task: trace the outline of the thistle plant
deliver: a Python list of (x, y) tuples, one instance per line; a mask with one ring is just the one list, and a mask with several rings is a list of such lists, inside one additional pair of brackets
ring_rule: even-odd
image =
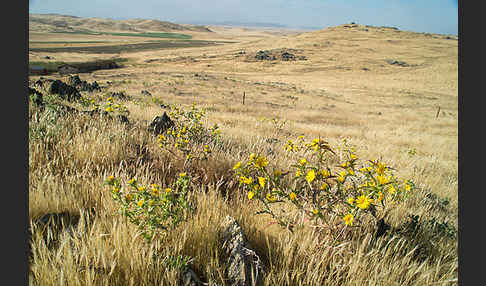
[(329, 234), (334, 235), (344, 228), (358, 228), (366, 218), (379, 219), (378, 211), (383, 211), (396, 205), (404, 200), (409, 192), (415, 188), (413, 182), (407, 180), (401, 181), (393, 173), (393, 169), (382, 162), (377, 160), (370, 160), (362, 161), (356, 154), (353, 148), (344, 148), (341, 158), (335, 163), (336, 158), (340, 156), (333, 151), (327, 142), (320, 138), (316, 138), (307, 143), (301, 135), (296, 141), (289, 140), (284, 147), (287, 152), (292, 153), (297, 160), (286, 170), (282, 170), (276, 167), (271, 167), (267, 159), (257, 154), (251, 154), (247, 162), (238, 162), (233, 169), (242, 189), (247, 192), (248, 200), (256, 200), (260, 202), (263, 209), (257, 213), (267, 213), (280, 225), (292, 230), (297, 223), (295, 218), (290, 215), (289, 206), (305, 217), (317, 227), (328, 230)]
[(111, 189), (112, 198), (120, 205), (120, 212), (123, 216), (127, 217), (130, 222), (136, 225), (143, 236), (148, 242), (152, 240), (156, 234), (160, 235), (173, 228), (186, 219), (190, 206), (188, 198), (188, 194), (191, 180), (187, 173), (180, 173), (176, 181), (171, 186), (162, 187), (157, 184), (146, 185), (140, 184), (134, 177), (122, 185), (119, 179), (112, 176), (107, 178), (106, 183)]

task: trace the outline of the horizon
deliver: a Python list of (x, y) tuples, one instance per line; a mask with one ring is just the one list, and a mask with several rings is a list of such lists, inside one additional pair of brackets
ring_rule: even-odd
[(310, 0), (306, 1), (286, 0), (261, 0), (257, 1), (247, 0), (214, 0), (209, 4), (199, 0), (184, 0), (173, 2), (150, 0), (144, 0), (136, 2), (107, 0), (100, 2), (89, 0), (81, 2), (67, 2), (59, 0), (29, 0), (29, 14), (54, 14), (87, 18), (101, 18), (117, 20), (132, 19), (147, 19), (172, 22), (182, 24), (216, 25), (226, 23), (280, 25), (282, 28), (321, 29), (353, 22), (362, 25), (394, 27), (403, 30), (415, 32), (458, 35), (458, 0), (431, 0), (427, 1), (409, 0), (372, 0), (368, 1), (350, 0), (345, 3), (333, 0)]

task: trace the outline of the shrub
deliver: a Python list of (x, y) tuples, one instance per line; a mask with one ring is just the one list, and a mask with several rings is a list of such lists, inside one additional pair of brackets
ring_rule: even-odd
[[(266, 157), (252, 153), (246, 163), (238, 162), (233, 168), (238, 179), (240, 187), (247, 192), (249, 200), (256, 200), (260, 202), (263, 209), (257, 213), (270, 215), (278, 224), (291, 230), (297, 225), (297, 217), (305, 217), (321, 230), (325, 230), (337, 239), (343, 228), (357, 229), (367, 217), (376, 221), (379, 217), (378, 212), (394, 206), (401, 202), (414, 187), (413, 182), (407, 180), (401, 181), (393, 175), (392, 168), (377, 160), (367, 160), (363, 162), (356, 155), (353, 148), (345, 148), (338, 164), (334, 165), (331, 159), (336, 160), (337, 155), (323, 139), (317, 138), (305, 143), (304, 137), (300, 136), (296, 142), (289, 140), (285, 146), (287, 152), (295, 153), (300, 158), (286, 170), (279, 169), (275, 166), (271, 167)], [(293, 218), (288, 208), (289, 204), (299, 215)], [(284, 205), (277, 207), (279, 203)]]

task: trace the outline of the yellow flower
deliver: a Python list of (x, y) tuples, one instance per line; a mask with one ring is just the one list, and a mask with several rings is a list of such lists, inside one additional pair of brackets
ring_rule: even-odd
[(346, 173), (345, 171), (341, 171), (340, 173), (339, 171), (339, 175), (337, 179), (339, 181), (337, 182), (343, 183), (345, 179)]
[(299, 163), (301, 166), (305, 166), (307, 164), (307, 160), (304, 158), (300, 160)]
[(347, 199), (348, 204), (353, 205), (354, 203), (354, 199), (355, 198), (351, 197)]
[(255, 156), (255, 153), (251, 153), (249, 157), (250, 162), (252, 162), (255, 158), (256, 154)]
[(383, 175), (386, 169), (387, 169), (386, 165), (380, 162), (379, 164), (378, 162), (376, 169), (376, 173), (380, 175)]
[(290, 200), (294, 201), (296, 198), (296, 194), (293, 192), (292, 191), (289, 195)]
[(248, 185), (252, 183), (253, 182), (253, 178), (251, 177), (247, 177), (249, 178), (245, 178), (243, 182), (244, 183)]
[(267, 192), (266, 197), (269, 202), (274, 202), (276, 199), (274, 196), (269, 193), (268, 194)]
[(327, 170), (323, 170), (320, 172), (323, 177), (329, 177), (330, 176), (330, 172)]
[(134, 178), (133, 178), (127, 182), (129, 183), (127, 184), (134, 185), (136, 183), (136, 179)]
[(320, 188), (321, 190), (325, 190), (330, 186), (328, 184), (324, 182), (321, 186)]
[(377, 178), (379, 184), (382, 185), (388, 183), (389, 181), (386, 177), (382, 175), (378, 175)]
[(120, 187), (115, 187), (117, 186), (113, 187), (113, 191), (112, 189), (113, 193), (119, 193), (120, 189)]
[(316, 216), (319, 212), (319, 210), (315, 209), (313, 209), (312, 211)]
[(234, 165), (233, 170), (239, 169), (241, 166), (241, 162), (238, 162)]
[(307, 182), (310, 183), (315, 179), (316, 175), (315, 176), (315, 171), (313, 170), (311, 170), (307, 173), (306, 178)]
[(408, 184), (408, 181), (404, 181), (404, 187), (406, 191), (410, 191), (411, 189), (411, 185)]
[(396, 192), (396, 190), (394, 186), (393, 185), (389, 185), (391, 186), (388, 188), (389, 193), (391, 194), (395, 194)]
[(169, 193), (173, 190), (170, 188), (166, 188), (165, 191), (167, 193)]
[(153, 206), (155, 204), (154, 200), (150, 199), (149, 202), (149, 204)]
[(183, 178), (187, 176), (187, 173), (186, 172), (182, 172), (178, 175)]
[(264, 177), (260, 177), (258, 178), (259, 184), (263, 189), (265, 186), (266, 179)]
[(369, 208), (370, 204), (371, 204), (372, 200), (367, 197), (363, 195), (360, 195), (356, 200), (356, 205), (361, 209), (365, 209)]
[(296, 177), (300, 177), (302, 174), (303, 173), (299, 170), (297, 170), (295, 174)]
[(378, 193), (378, 201), (380, 201), (380, 202), (384, 199), (384, 195), (381, 191), (379, 192)]
[(115, 178), (112, 174), (111, 176), (108, 177), (108, 181), (111, 182), (113, 182)]
[(141, 192), (145, 191), (146, 187), (145, 186), (141, 186), (136, 189), (139, 189), (137, 190)]
[(355, 154), (351, 154), (350, 157), (351, 160), (356, 160), (358, 158)]
[(130, 194), (126, 194), (125, 198), (127, 202), (131, 201), (132, 197), (132, 195)]
[(345, 225), (347, 225), (352, 226), (354, 218), (355, 217), (351, 214), (347, 214), (347, 215), (343, 217), (343, 219), (345, 223)]
[(259, 156), (258, 156), (254, 163), (254, 166), (258, 168), (262, 168), (268, 165), (268, 161), (265, 157)]
[(105, 111), (108, 112), (113, 112), (113, 108), (110, 106), (106, 108)]
[(352, 168), (348, 168), (347, 170), (348, 174), (353, 175), (355, 175), (355, 173), (353, 169)]
[(138, 204), (139, 207), (142, 207), (144, 203), (144, 200), (142, 199), (140, 200), (139, 200), (137, 204)]
[(157, 196), (159, 193), (159, 189), (155, 188), (152, 188), (152, 192), (154, 196)]
[(255, 193), (252, 191), (251, 190), (248, 194), (248, 199), (251, 200), (252, 200), (253, 196), (254, 198)]

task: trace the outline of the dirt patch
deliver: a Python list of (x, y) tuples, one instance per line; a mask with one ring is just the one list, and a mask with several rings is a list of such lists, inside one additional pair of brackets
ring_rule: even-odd
[(102, 60), (100, 61), (87, 62), (79, 63), (75, 63), (65, 64), (58, 67), (58, 70), (61, 75), (79, 73), (86, 73), (102, 69), (113, 69), (121, 67), (115, 61), (107, 60)]

